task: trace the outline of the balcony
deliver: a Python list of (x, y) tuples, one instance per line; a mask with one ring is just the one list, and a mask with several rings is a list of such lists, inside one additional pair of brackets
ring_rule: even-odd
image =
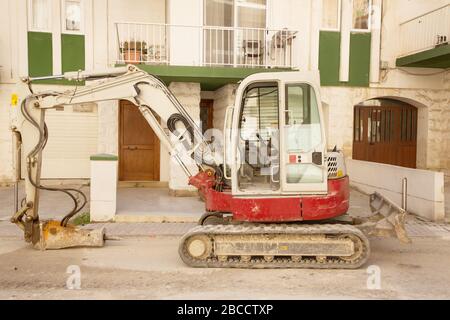
[(294, 42), (297, 32), (292, 30), (285, 29), (277, 30), (271, 29), (249, 28), (216, 27), (210, 26), (189, 26), (161, 24), (116, 23), (117, 41), (117, 64), (129, 63), (151, 65), (164, 65), (249, 68), (276, 68), (295, 69), (294, 57), (296, 56)]
[(449, 43), (450, 35), (450, 4), (411, 19), (400, 24), (400, 54), (397, 60), (397, 66), (408, 67), (439, 68), (446, 68), (450, 67), (450, 47)]

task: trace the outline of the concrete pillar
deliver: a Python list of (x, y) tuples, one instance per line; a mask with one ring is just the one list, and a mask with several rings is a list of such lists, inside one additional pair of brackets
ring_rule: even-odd
[[(169, 87), (169, 88), (197, 124), (200, 124), (200, 111), (201, 89), (199, 83), (190, 83), (172, 82)], [(169, 188), (172, 195), (177, 196), (188, 196), (197, 194), (196, 188), (188, 185), (188, 179), (186, 175), (175, 159), (172, 158), (169, 165)], [(194, 174), (198, 173), (197, 167), (194, 163), (190, 163), (188, 166), (189, 171)]]
[(114, 221), (116, 212), (117, 186), (118, 157), (114, 155), (102, 154), (91, 156), (91, 176), (90, 199), (90, 220), (93, 222), (103, 222)]
[(92, 19), (91, 38), (93, 50), (93, 54), (92, 61), (94, 69), (105, 69), (108, 65), (108, 8), (108, 0), (96, 0), (91, 2), (93, 3), (92, 12), (92, 16), (96, 17)]
[(238, 86), (235, 84), (228, 84), (215, 91), (214, 96), (214, 102), (213, 125), (215, 129), (223, 130), (225, 115), (227, 107), (234, 105), (235, 95), (235, 90)]
[(372, 27), (371, 46), (370, 69), (370, 82), (375, 82), (373, 83), (379, 82), (380, 70), (380, 61), (381, 39), (381, 28), (382, 4), (382, 0), (372, 0), (372, 21), (371, 25)]
[(115, 101), (104, 101), (98, 103), (98, 152), (112, 154), (118, 156), (119, 128), (119, 102)]
[(349, 82), (349, 74), (350, 52), (350, 34), (352, 26), (352, 0), (342, 0), (341, 29), (341, 40), (340, 63), (340, 75), (339, 80), (343, 82)]
[(321, 19), (322, 15), (322, 1), (311, 1), (311, 27), (310, 38), (311, 36), (310, 45), (310, 61), (309, 70), (319, 70), (319, 49), (320, 45), (319, 41), (320, 37)]

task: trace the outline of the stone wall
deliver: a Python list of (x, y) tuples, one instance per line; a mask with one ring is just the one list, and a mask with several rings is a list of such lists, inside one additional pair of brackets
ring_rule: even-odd
[(238, 86), (234, 84), (229, 84), (220, 88), (214, 92), (214, 102), (213, 125), (215, 129), (223, 130), (224, 123), (226, 110), (228, 106), (233, 106), (235, 101), (235, 90)]
[(118, 156), (119, 152), (118, 148), (119, 146), (119, 103), (116, 101), (105, 101), (97, 103), (98, 107), (98, 153), (102, 153), (111, 154)]
[[(188, 83), (172, 82), (169, 87), (170, 90), (184, 107), (196, 123), (200, 125), (200, 111), (201, 89), (199, 83)], [(184, 195), (184, 192), (196, 192), (196, 188), (188, 185), (188, 178), (176, 160), (172, 158), (169, 165), (169, 187), (172, 193), (176, 195)], [(198, 171), (195, 164), (192, 164), (187, 167), (191, 173), (194, 174)]]
[(347, 157), (352, 157), (353, 127), (353, 106), (359, 103), (372, 98), (389, 97), (407, 102), (418, 108), (418, 151), (417, 164), (418, 168), (441, 171), (448, 175), (450, 174), (450, 96), (447, 90), (426, 90), (404, 89), (367, 88), (322, 87), (322, 101), (327, 105), (325, 118), (328, 118), (328, 144), (330, 148), (337, 146), (342, 149)]

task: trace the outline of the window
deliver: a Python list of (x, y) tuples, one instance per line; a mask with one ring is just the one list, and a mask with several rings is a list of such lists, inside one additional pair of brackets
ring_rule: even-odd
[(278, 83), (274, 82), (270, 82), (264, 83), (258, 82), (249, 85), (244, 94), (242, 101), (242, 110), (240, 116), (240, 139), (239, 150), (242, 162), (238, 181), (240, 190), (251, 190), (255, 188), (274, 191), (279, 190), (279, 134), (278, 136), (279, 125)]
[(354, 30), (365, 30), (369, 31), (370, 29), (370, 15), (371, 1), (369, 0), (353, 0), (353, 20), (352, 25)]
[(287, 150), (295, 152), (307, 152), (322, 142), (322, 136), (320, 122), (320, 117), (317, 103), (314, 91), (312, 87), (306, 84), (296, 84), (294, 85), (287, 85), (286, 92), (287, 99), (285, 113), (285, 123), (287, 130), (286, 134), (289, 136), (292, 135), (292, 139), (288, 138), (287, 141)]
[[(261, 51), (264, 46), (264, 31), (255, 29), (264, 29), (266, 26), (266, 0), (204, 0), (204, 59), (207, 64), (218, 65), (245, 64), (260, 64), (262, 61), (262, 55)], [(228, 27), (226, 28), (216, 28), (218, 27)], [(242, 29), (232, 29), (234, 28), (244, 28)]]
[(221, 26), (230, 27), (234, 25), (234, 19), (233, 9), (234, 11), (233, 1), (225, 1), (209, 0), (205, 0), (204, 7), (205, 14), (204, 15), (204, 24), (207, 26)]
[(243, 110), (241, 118), (241, 135), (244, 140), (255, 140), (257, 141), (261, 139), (266, 140), (268, 139), (272, 130), (278, 130), (278, 90), (276, 84), (269, 86), (259, 86), (248, 90), (245, 96), (243, 104)]
[[(307, 84), (288, 84), (286, 88), (285, 125), (285, 139), (286, 151), (289, 156), (289, 162), (286, 168), (286, 180), (288, 184), (305, 183), (318, 183), (323, 182), (323, 172), (321, 168), (313, 164), (303, 163), (297, 161), (298, 157), (302, 157), (301, 154), (313, 151), (322, 143), (322, 134), (319, 111), (315, 93), (313, 88)], [(292, 156), (295, 161), (291, 161)]]
[(236, 0), (237, 10), (237, 27), (254, 28), (266, 28), (266, 0)]
[(51, 4), (50, 0), (29, 0), (29, 31), (51, 31)]
[(340, 15), (341, 11), (340, 9), (341, 1), (339, 0), (323, 0), (322, 21), (322, 29), (335, 30), (339, 30), (340, 28)]
[(76, 33), (82, 32), (82, 4), (81, 0), (63, 0), (63, 15), (64, 19), (63, 24), (63, 32)]

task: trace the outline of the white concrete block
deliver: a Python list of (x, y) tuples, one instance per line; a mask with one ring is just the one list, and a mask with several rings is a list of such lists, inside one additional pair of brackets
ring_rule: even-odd
[(91, 222), (110, 222), (115, 220), (116, 204), (116, 202), (108, 201), (93, 201), (91, 200), (90, 204), (91, 212), (90, 214)]
[(401, 206), (402, 194), (402, 180), (406, 177), (408, 181), (407, 204), (407, 210), (412, 213), (416, 214), (432, 221), (443, 221), (445, 216), (444, 201), (444, 174), (440, 172), (408, 168), (378, 163), (347, 159), (346, 163), (351, 185), (356, 187), (367, 193), (372, 193), (376, 191), (386, 196)]
[(99, 155), (91, 157), (91, 186), (90, 190), (91, 194), (90, 209), (90, 213), (91, 221), (95, 222), (112, 221), (114, 220), (116, 212), (117, 194), (117, 182), (118, 162), (116, 156), (106, 155)]

